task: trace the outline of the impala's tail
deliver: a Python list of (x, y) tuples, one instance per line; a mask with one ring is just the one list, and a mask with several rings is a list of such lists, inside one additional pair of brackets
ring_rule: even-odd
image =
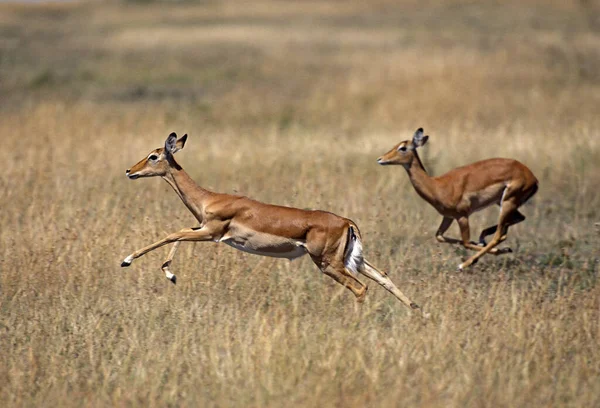
[(347, 237), (345, 250), (344, 255), (344, 264), (347, 270), (351, 272), (353, 275), (358, 276), (359, 271), (362, 267), (364, 262), (362, 251), (363, 251), (362, 244), (355, 225), (349, 225), (347, 232)]

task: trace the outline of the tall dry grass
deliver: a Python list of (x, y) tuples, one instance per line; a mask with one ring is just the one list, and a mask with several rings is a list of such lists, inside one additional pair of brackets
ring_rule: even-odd
[[(0, 5), (0, 129), (3, 157), (0, 204), (0, 400), (7, 406), (487, 406), (599, 406), (600, 396), (598, 249), (600, 136), (600, 37), (592, 11), (575, 2), (446, 3), (379, 2), (364, 5), (334, 2), (296, 3), (287, 2), (150, 4)], [(159, 269), (168, 249), (154, 251), (123, 270), (118, 263), (131, 251), (196, 222), (167, 185), (159, 180), (126, 180), (124, 170), (163, 142), (170, 131), (191, 134), (179, 161), (195, 180), (214, 191), (241, 193), (271, 203), (326, 209), (353, 219), (361, 227), (367, 257), (389, 273), (401, 289), (433, 315), (428, 321), (412, 314), (382, 289), (372, 285), (366, 303), (357, 306), (352, 295), (321, 274), (307, 258), (294, 262), (256, 257), (214, 244), (183, 244), (172, 266), (179, 283), (171, 286)], [(431, 139), (421, 155), (432, 174), (487, 157), (514, 157), (526, 163), (540, 179), (540, 192), (522, 209), (528, 220), (512, 229), (507, 242), (516, 252), (502, 257), (485, 257), (468, 273), (455, 272), (464, 250), (439, 244), (432, 238), (441, 217), (415, 194), (402, 169), (377, 167), (376, 157), (423, 125)], [(496, 220), (495, 209), (475, 215), (472, 235)]]

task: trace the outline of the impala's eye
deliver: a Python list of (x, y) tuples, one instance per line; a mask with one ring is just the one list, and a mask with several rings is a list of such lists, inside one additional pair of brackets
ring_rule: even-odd
[(407, 149), (405, 145), (401, 146), (398, 148), (398, 152), (399, 151), (405, 152)]
[(148, 159), (152, 161), (154, 161), (158, 159), (158, 156), (153, 154), (149, 156)]

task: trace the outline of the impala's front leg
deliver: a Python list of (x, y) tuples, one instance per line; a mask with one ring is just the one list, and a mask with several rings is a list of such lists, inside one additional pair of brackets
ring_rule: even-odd
[[(161, 267), (167, 278), (175, 284), (176, 282), (176, 277), (170, 270), (170, 265), (177, 251), (181, 241), (176, 241), (173, 245), (166, 259)], [(196, 231), (200, 229), (200, 226), (195, 228), (181, 230), (184, 231)]]
[[(457, 220), (459, 226), (462, 240), (461, 242), (464, 248), (475, 251), (479, 252), (482, 248), (475, 243), (470, 240), (470, 229), (469, 224), (468, 217), (462, 217)], [(499, 249), (493, 248), (490, 253), (497, 255), (499, 253)]]
[(205, 227), (197, 229), (187, 228), (175, 233), (171, 234), (165, 238), (135, 252), (125, 258), (121, 264), (122, 267), (130, 266), (133, 260), (153, 250), (170, 243), (175, 242), (174, 246), (171, 250), (167, 259), (163, 265), (163, 270), (170, 280), (175, 283), (176, 278), (170, 272), (168, 268), (171, 261), (177, 249), (179, 242), (184, 241), (210, 241), (220, 236), (217, 229)]
[[(446, 237), (443, 235), (448, 229), (451, 225), (454, 220), (454, 218), (444, 217), (436, 233), (436, 237), (437, 241), (442, 243), (457, 244), (463, 245), (465, 248), (478, 251), (481, 249), (473, 242), (469, 241), (469, 237), (470, 235), (468, 223), (468, 218), (463, 217), (458, 219), (457, 221), (460, 227), (462, 240), (451, 238)], [(465, 233), (467, 236), (467, 244), (465, 245), (464, 237)]]
[(166, 259), (161, 268), (165, 274), (166, 277), (175, 284), (176, 282), (176, 277), (170, 270), (170, 265), (178, 248), (179, 244), (180, 246), (181, 241), (176, 241), (173, 245)]
[(458, 243), (459, 241), (455, 239), (449, 239), (443, 236), (443, 235), (448, 229), (452, 223), (453, 219), (449, 217), (444, 216), (440, 225), (436, 233), (436, 238), (438, 242), (445, 243)]

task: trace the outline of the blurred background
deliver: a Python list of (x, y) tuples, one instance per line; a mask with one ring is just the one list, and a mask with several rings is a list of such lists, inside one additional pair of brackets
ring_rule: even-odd
[[(600, 402), (598, 251), (600, 212), (600, 4), (594, 0), (421, 1), (136, 1), (0, 1), (0, 132), (5, 160), (0, 182), (0, 400), (12, 405), (283, 406), (597, 406)], [(178, 229), (198, 225), (169, 187), (160, 180), (127, 181), (123, 171), (161, 145), (171, 131), (190, 136), (177, 160), (200, 185), (213, 191), (242, 194), (271, 203), (331, 211), (354, 220), (361, 228), (367, 258), (386, 271), (406, 294), (433, 314), (429, 322), (412, 315), (382, 289), (371, 285), (367, 303), (357, 306), (352, 295), (321, 274), (308, 258), (293, 262), (261, 258), (213, 244), (183, 244), (171, 267), (179, 282), (171, 286), (160, 269), (168, 248), (148, 254), (123, 271), (118, 265), (126, 255)], [(502, 257), (485, 257), (468, 273), (456, 273), (455, 268), (467, 254), (462, 248), (438, 244), (433, 236), (442, 218), (414, 192), (402, 167), (378, 167), (375, 159), (420, 127), (431, 137), (420, 154), (429, 173), (437, 176), (455, 167), (490, 157), (510, 157), (524, 162), (540, 180), (540, 191), (522, 210), (528, 220), (512, 229), (506, 242), (516, 252)], [(498, 219), (493, 207), (471, 217), (472, 236)], [(454, 225), (448, 235), (459, 236)]]

